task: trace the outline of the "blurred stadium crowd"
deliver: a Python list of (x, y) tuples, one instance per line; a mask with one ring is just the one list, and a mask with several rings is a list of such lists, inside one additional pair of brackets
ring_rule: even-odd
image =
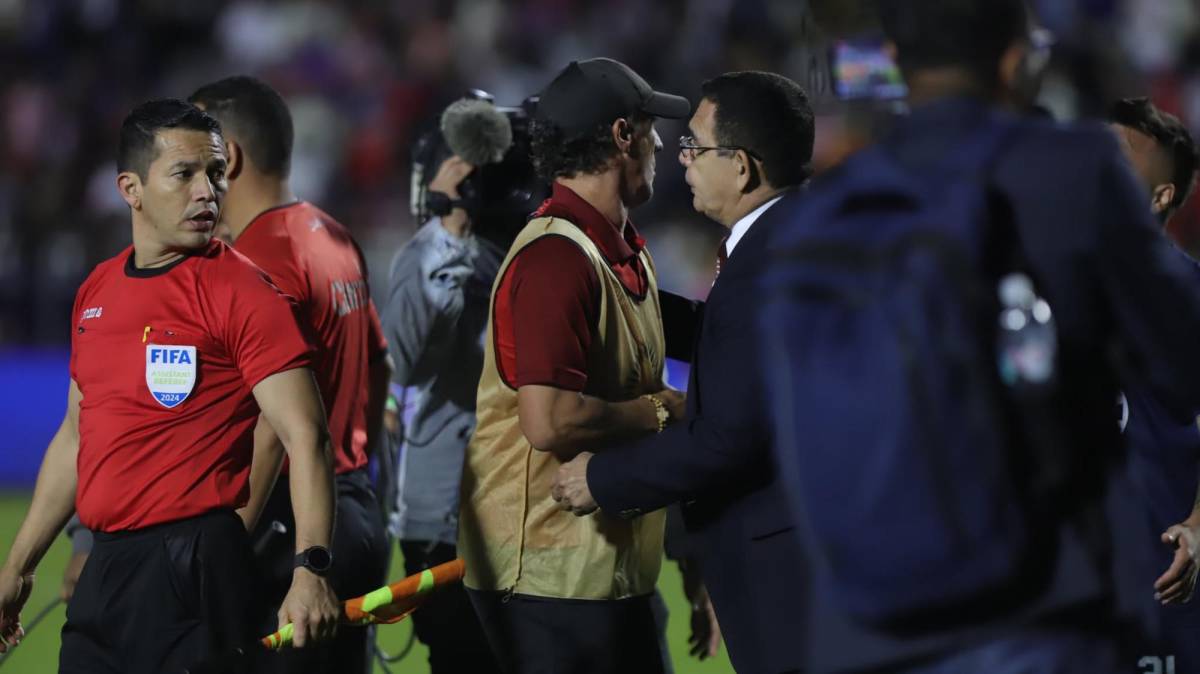
[[(828, 99), (823, 40), (864, 30), (853, 2), (774, 0), (423, 0), (340, 2), (313, 0), (234, 0), (222, 2), (176, 2), (172, 0), (0, 0), (0, 345), (65, 344), (73, 294), (93, 265), (128, 245), (128, 215), (113, 185), (116, 133), (123, 116), (138, 102), (153, 96), (184, 95), (203, 82), (236, 72), (259, 75), (284, 93), (298, 131), (291, 179), (298, 195), (316, 202), (349, 226), (368, 254), (377, 293), (384, 285), (388, 259), (416, 228), (408, 208), (410, 144), (445, 105), (471, 87), (490, 91), (499, 103), (513, 105), (537, 91), (570, 59), (603, 55), (621, 59), (664, 90), (679, 91), (695, 101), (701, 80), (726, 70), (773, 69), (808, 86), (817, 103)], [(1193, 0), (1042, 0), (1035, 2), (1041, 22), (1057, 37), (1050, 75), (1042, 92), (1042, 103), (1059, 118), (1095, 115), (1120, 96), (1146, 95), (1200, 133), (1200, 6)], [(691, 296), (704, 296), (711, 280), (710, 260), (719, 228), (692, 211), (674, 149), (683, 125), (662, 122), (659, 129), (664, 142), (654, 200), (635, 215), (656, 256), (663, 286)], [(846, 128), (845, 112), (832, 103), (819, 107), (817, 169), (839, 154), (838, 133)], [(1200, 251), (1200, 199), (1173, 222), (1193, 253)]]

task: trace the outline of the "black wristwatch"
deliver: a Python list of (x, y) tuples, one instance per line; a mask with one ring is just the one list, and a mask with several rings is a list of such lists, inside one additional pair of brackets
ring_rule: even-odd
[(332, 556), (328, 549), (320, 546), (313, 546), (303, 551), (295, 556), (294, 561), (293, 568), (305, 568), (316, 575), (323, 577), (327, 575), (331, 568), (332, 564)]

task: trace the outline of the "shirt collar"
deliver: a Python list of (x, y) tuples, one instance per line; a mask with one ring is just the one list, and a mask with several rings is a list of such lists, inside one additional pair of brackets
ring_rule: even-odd
[(739, 241), (743, 238), (755, 221), (769, 208), (781, 199), (783, 195), (781, 194), (768, 200), (752, 211), (741, 218), (734, 224), (728, 237), (725, 242), (726, 257), (732, 256), (734, 249)]
[(645, 247), (645, 241), (638, 233), (631, 221), (627, 220), (622, 232), (594, 207), (571, 189), (555, 181), (552, 187), (551, 197), (534, 213), (534, 217), (560, 217), (569, 220), (581, 229), (593, 242), (608, 261), (613, 264), (626, 262), (637, 255)]

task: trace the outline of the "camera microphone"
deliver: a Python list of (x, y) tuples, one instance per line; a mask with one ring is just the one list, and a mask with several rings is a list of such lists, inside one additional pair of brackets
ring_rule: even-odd
[(476, 99), (461, 99), (448, 106), (441, 117), (440, 128), (450, 150), (467, 162), (477, 167), (501, 161), (511, 146), (513, 137), (511, 123), (506, 115), (489, 102)]

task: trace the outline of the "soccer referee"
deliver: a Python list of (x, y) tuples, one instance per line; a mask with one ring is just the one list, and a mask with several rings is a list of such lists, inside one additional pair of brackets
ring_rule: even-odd
[[(134, 674), (179, 671), (212, 653), (254, 639), (263, 611), (255, 598), (250, 547), (242, 521), (233, 512), (247, 501), (253, 430), (260, 412), (280, 436), (290, 458), (298, 548), (315, 557), (329, 546), (333, 517), (332, 475), (321, 401), (310, 369), (311, 351), (296, 322), (290, 303), (251, 262), (211, 236), (225, 184), (226, 153), (218, 122), (182, 100), (155, 100), (137, 107), (122, 123), (116, 186), (131, 210), (133, 245), (95, 269), (78, 291), (72, 318), (71, 382), (65, 419), (47, 449), (29, 512), (0, 571), (0, 652), (21, 639), (19, 613), (30, 592), (36, 566), (75, 508), (97, 541), (81, 576), (62, 633), (59, 672)], [(296, 623), (296, 645), (332, 634), (339, 611), (327, 581), (307, 568), (298, 568), (280, 613)]]

